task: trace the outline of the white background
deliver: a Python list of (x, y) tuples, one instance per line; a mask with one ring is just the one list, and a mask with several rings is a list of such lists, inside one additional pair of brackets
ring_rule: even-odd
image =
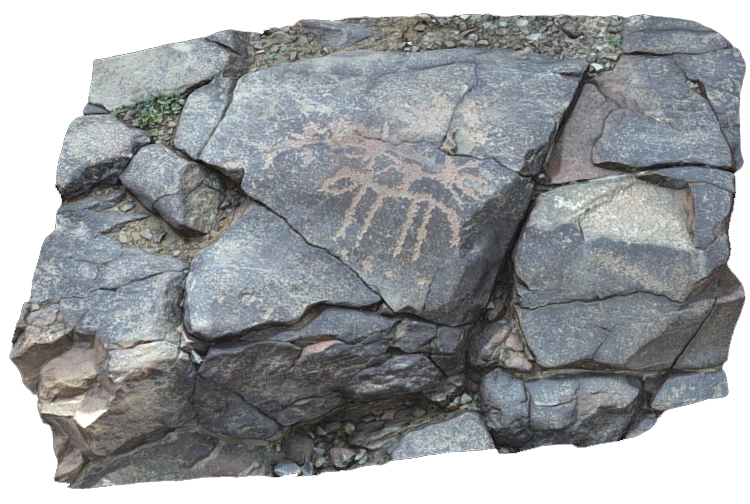
[[(586, 502), (590, 501), (747, 502), (748, 454), (747, 404), (750, 397), (750, 315), (746, 309), (737, 327), (726, 369), (730, 396), (667, 412), (653, 429), (637, 439), (582, 449), (568, 446), (549, 447), (512, 455), (499, 455), (491, 451), (442, 455), (310, 478), (229, 478), (141, 484), (76, 492), (52, 480), (56, 465), (49, 428), (37, 416), (35, 397), (24, 388), (17, 371), (8, 358), (0, 358), (2, 385), (0, 494), (5, 502), (23, 502), (89, 503), (150, 502), (159, 498), (178, 503), (210, 498), (210, 502), (238, 502), (274, 499), (280, 502), (440, 502), (482, 499), (491, 502)], [(627, 1), (623, 2), (543, 1), (510, 3), (466, 0), (462, 2), (373, 0), (369, 2), (218, 2), (119, 1), (109, 2), (27, 2), (5, 3), (1, 14), (2, 60), (0, 191), (0, 236), (2, 240), (0, 327), (2, 355), (10, 352), (12, 334), (22, 303), (27, 300), (42, 239), (53, 230), (55, 213), (60, 201), (54, 186), (56, 165), (66, 129), (86, 104), (93, 60), (202, 36), (227, 28), (255, 31), (292, 24), (302, 18), (335, 19), (357, 16), (482, 13), (501, 15), (567, 14), (630, 15), (645, 13), (693, 19), (718, 30), (746, 55), (750, 54), (747, 18), (738, 11), (740, 3), (728, 1), (682, 2)], [(746, 285), (750, 285), (750, 240), (747, 225), (750, 208), (750, 166), (737, 175), (737, 193), (730, 235), (732, 243), (731, 268)], [(744, 92), (742, 118), (748, 122), (750, 101)], [(744, 144), (750, 164), (750, 145), (746, 128)]]

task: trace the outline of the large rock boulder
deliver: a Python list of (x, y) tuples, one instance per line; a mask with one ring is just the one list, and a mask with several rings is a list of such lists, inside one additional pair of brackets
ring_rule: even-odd
[(35, 275), (37, 279), (31, 294), (32, 308), (24, 317), (10, 357), (22, 371), (26, 385), (39, 396), (39, 412), (65, 446), (58, 456), (61, 461), (74, 463), (58, 476), (71, 482), (86, 459), (104, 456), (155, 433), (184, 424), (193, 417), (188, 399), (192, 393), (195, 370), (187, 355), (179, 351), (180, 301), (183, 295), (182, 286), (188, 265), (177, 259), (153, 256), (141, 250), (125, 247), (103, 234), (146, 215), (108, 213), (126, 195), (120, 189), (103, 196), (86, 198), (62, 206), (58, 214), (58, 228), (45, 240)]
[(118, 178), (136, 151), (151, 140), (147, 133), (127, 126), (112, 116), (106, 115), (90, 115), (77, 118), (71, 123), (66, 134), (58, 164), (56, 186), (62, 197), (68, 199), (84, 194), (97, 186), (113, 186), (117, 184)]
[[(717, 334), (710, 344), (706, 338), (693, 338), (711, 313), (722, 310), (726, 302), (715, 305), (721, 290), (731, 291), (731, 272), (720, 273), (729, 253), (726, 226), (734, 194), (721, 186), (725, 176), (723, 172), (716, 172), (716, 185), (702, 181), (716, 170), (697, 168), (675, 174), (666, 170), (644, 177), (622, 176), (554, 189), (539, 196), (514, 251), (518, 320), (529, 345), (539, 364), (545, 367), (559, 367), (586, 360), (621, 369), (657, 370), (670, 368), (690, 342), (691, 355), (701, 351), (723, 356), (729, 341)], [(695, 345), (706, 345), (698, 351)], [(726, 324), (733, 326), (736, 318)]]
[(349, 52), (249, 74), (239, 80), (229, 109), (199, 158), (242, 182), (243, 191), (281, 215), (310, 243), (334, 253), (372, 287), (394, 311), (413, 313), (439, 323), (457, 325), (475, 319), (488, 294), (497, 271), (529, 201), (532, 184), (518, 174), (537, 174), (564, 112), (574, 94), (584, 66), (574, 61), (552, 62), (534, 55), (518, 56), (506, 51), (462, 51), (408, 54)]

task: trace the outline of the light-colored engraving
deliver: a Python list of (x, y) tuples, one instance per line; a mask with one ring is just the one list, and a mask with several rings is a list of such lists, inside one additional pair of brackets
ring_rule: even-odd
[[(458, 213), (461, 207), (481, 200), (475, 188), (489, 185), (488, 180), (471, 172), (479, 163), (473, 160), (458, 165), (452, 157), (446, 156), (442, 169), (433, 172), (423, 170), (419, 160), (421, 156), (415, 146), (406, 143), (397, 145), (361, 135), (357, 127), (357, 133), (337, 136), (331, 144), (331, 148), (346, 150), (339, 156), (345, 162), (336, 172), (324, 180), (318, 190), (330, 196), (354, 193), (334, 239), (344, 239), (350, 227), (358, 225), (356, 217), (360, 204), (367, 204), (365, 215), (356, 235), (356, 245), (360, 242), (370, 228), (377, 211), (382, 208), (388, 198), (409, 200), (409, 206), (396, 243), (392, 253), (394, 258), (403, 252), (409, 232), (416, 226), (416, 242), (411, 253), (412, 262), (419, 260), (422, 246), (428, 237), (428, 223), (436, 212), (442, 212), (450, 226), (449, 246), (457, 246), (460, 241), (461, 220)], [(414, 190), (417, 184), (425, 181), (438, 185), (450, 195), (447, 201), (443, 201), (431, 193)]]

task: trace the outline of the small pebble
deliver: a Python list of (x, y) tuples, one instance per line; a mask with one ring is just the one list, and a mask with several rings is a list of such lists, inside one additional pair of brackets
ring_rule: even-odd
[(277, 476), (300, 475), (300, 467), (292, 461), (288, 460), (284, 460), (277, 464), (274, 468), (274, 474)]
[(153, 235), (150, 229), (148, 228), (144, 228), (144, 229), (140, 231), (140, 235), (145, 239), (147, 240), (151, 240), (153, 237)]
[(122, 205), (121, 205), (119, 209), (123, 212), (128, 212), (134, 208), (135, 208), (135, 205), (132, 203), (126, 203)]
[(420, 418), (424, 416), (427, 412), (424, 408), (420, 407), (417, 407), (412, 410), (412, 416), (415, 418)]
[(333, 422), (326, 425), (325, 430), (327, 434), (333, 433), (340, 429), (341, 429), (342, 425), (340, 422)]
[(355, 426), (353, 423), (349, 422), (344, 425), (344, 430), (347, 435), (351, 435), (355, 430)]
[(498, 26), (503, 28), (507, 28), (508, 27), (508, 23), (504, 21), (502, 21), (498, 23)]
[(517, 19), (516, 25), (519, 27), (524, 27), (528, 26), (529, 22), (527, 19), (519, 19), (518, 21)]

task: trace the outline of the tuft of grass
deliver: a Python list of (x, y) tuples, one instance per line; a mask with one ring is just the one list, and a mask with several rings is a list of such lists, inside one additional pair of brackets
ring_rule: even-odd
[(136, 123), (138, 127), (144, 128), (153, 126), (162, 122), (164, 115), (170, 114), (175, 115), (180, 113), (185, 102), (184, 98), (182, 98), (179, 92), (164, 93), (159, 91), (154, 93), (143, 102), (137, 105), (136, 110)]
[(218, 79), (223, 79), (225, 78), (224, 74), (224, 70), (220, 70), (222, 71), (217, 75), (211, 79), (211, 83)]
[(621, 46), (622, 40), (620, 36), (618, 35), (612, 35), (606, 42), (607, 45), (612, 49), (616, 49), (620, 47)]
[(125, 113), (125, 110), (123, 106), (121, 106), (111, 111), (111, 113), (114, 117), (119, 118)]

